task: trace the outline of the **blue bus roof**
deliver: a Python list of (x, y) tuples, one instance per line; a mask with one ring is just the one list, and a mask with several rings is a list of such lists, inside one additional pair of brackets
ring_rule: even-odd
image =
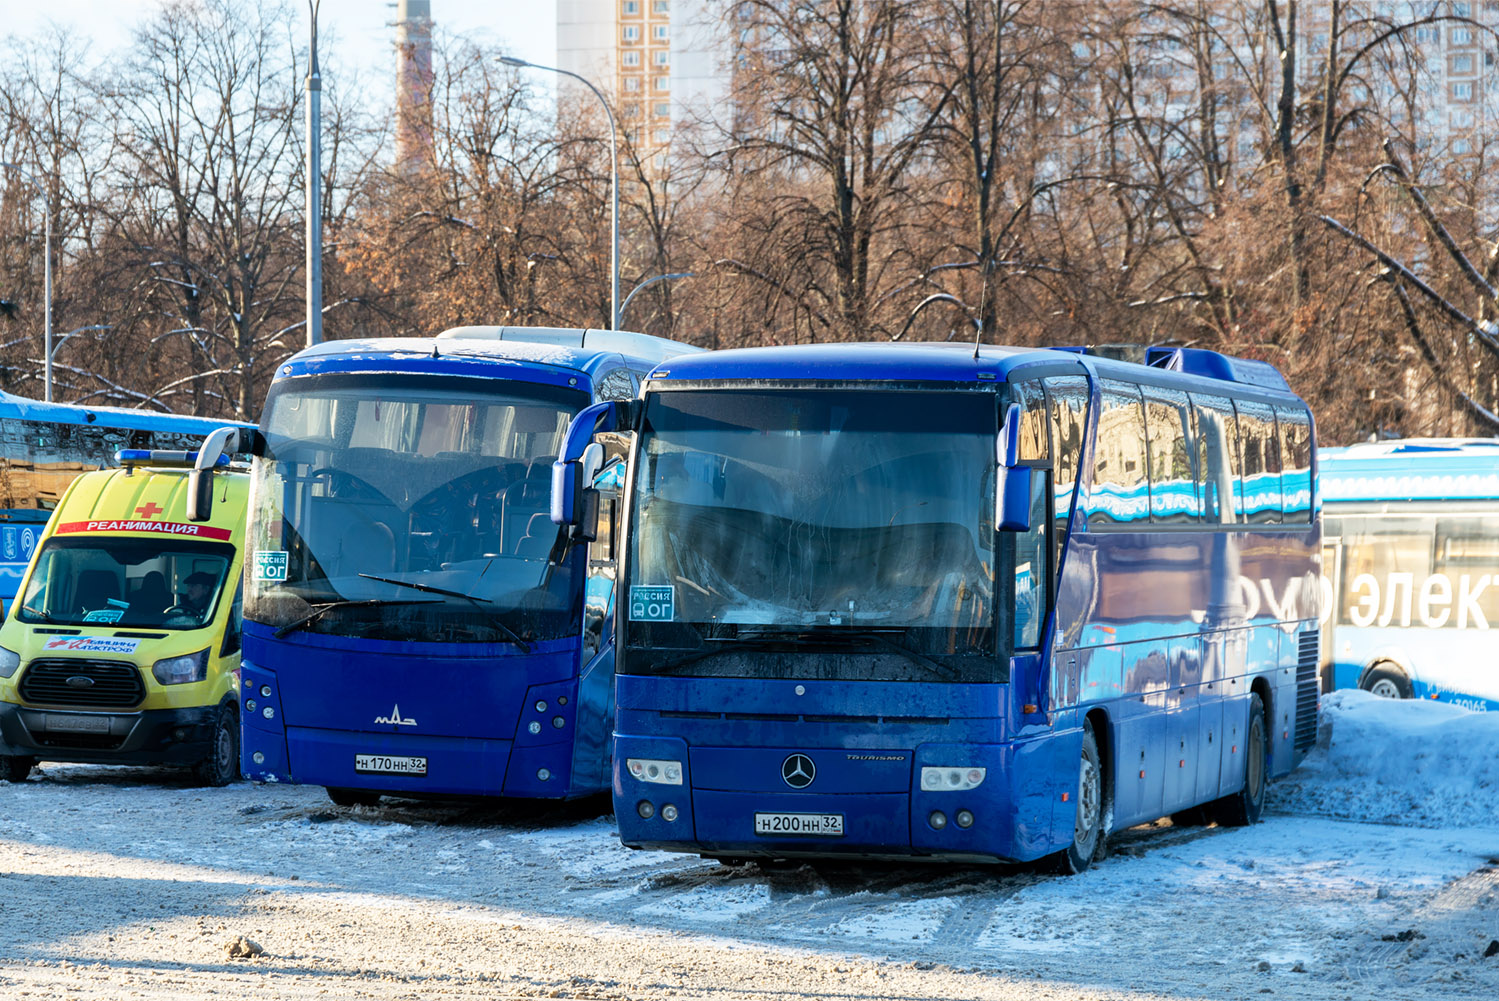
[(137, 430), (206, 434), (219, 427), (230, 426), (251, 427), (247, 423), (220, 418), (201, 417), (118, 407), (100, 407), (44, 402), (0, 391), (0, 420), (23, 420), (44, 423), (110, 427)]
[(1405, 439), (1320, 449), (1318, 453), (1319, 480), (1325, 502), (1404, 500), (1465, 500), (1499, 498), (1499, 439)]
[(275, 378), (337, 372), (400, 371), (537, 381), (562, 382), (579, 372), (591, 378), (601, 369), (622, 365), (643, 371), (666, 359), (701, 349), (645, 334), (631, 332), (564, 328), (488, 327), (455, 327), (432, 338), (380, 338), (331, 341), (300, 351), (278, 367)]
[(821, 380), (978, 383), (1004, 380), (1012, 371), (1031, 365), (1051, 365), (1092, 370), (1103, 376), (1137, 377), (1148, 367), (1162, 383), (1210, 391), (1212, 383), (1227, 383), (1280, 396), (1293, 396), (1283, 379), (1273, 367), (1208, 351), (1161, 348), (1139, 349), (1138, 354), (1150, 364), (1141, 365), (1100, 349), (1067, 347), (1042, 349), (981, 345), (976, 355), (972, 344), (951, 342), (833, 343), (738, 349), (702, 353), (661, 364), (651, 378), (675, 381)]

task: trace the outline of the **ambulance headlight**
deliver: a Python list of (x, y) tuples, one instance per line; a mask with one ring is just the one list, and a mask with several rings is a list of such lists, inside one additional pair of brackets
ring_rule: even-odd
[(205, 649), (192, 654), (160, 660), (153, 665), (152, 674), (159, 683), (165, 685), (183, 684), (203, 681), (206, 677), (209, 650)]
[(6, 648), (0, 647), (0, 678), (10, 678), (20, 666), (21, 660), (19, 654)]

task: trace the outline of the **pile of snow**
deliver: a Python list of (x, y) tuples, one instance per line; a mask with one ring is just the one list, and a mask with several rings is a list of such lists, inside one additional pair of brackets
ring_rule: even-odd
[(1274, 808), (1285, 812), (1367, 822), (1436, 828), (1499, 827), (1499, 713), (1472, 712), (1447, 704), (1429, 701), (1380, 699), (1360, 690), (1335, 691), (1323, 699), (1318, 744), (1297, 770), (1271, 787)]

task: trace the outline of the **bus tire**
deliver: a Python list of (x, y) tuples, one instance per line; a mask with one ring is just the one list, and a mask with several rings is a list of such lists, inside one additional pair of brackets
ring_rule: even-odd
[(1387, 661), (1380, 661), (1371, 667), (1360, 681), (1360, 687), (1378, 697), (1397, 699), (1409, 699), (1413, 697), (1413, 689), (1409, 677), (1397, 666)]
[(1072, 844), (1054, 856), (1055, 867), (1062, 875), (1072, 875), (1084, 871), (1098, 854), (1105, 837), (1103, 826), (1106, 807), (1104, 801), (1105, 787), (1101, 757), (1091, 719), (1084, 722), (1083, 737), (1079, 760), (1079, 780), (1076, 793), (1076, 815)]
[(0, 757), (0, 780), (17, 783), (25, 781), (36, 763), (36, 759), (29, 756), (20, 756), (6, 755)]
[(207, 756), (194, 767), (194, 774), (202, 784), (213, 787), (225, 786), (240, 779), (240, 737), (238, 716), (233, 706), (223, 705), (216, 718)]
[(324, 787), (330, 800), (336, 805), (344, 807), (365, 806), (374, 806), (380, 801), (380, 794), (372, 791), (342, 787)]
[(1259, 694), (1251, 694), (1248, 723), (1245, 735), (1245, 774), (1243, 787), (1237, 792), (1209, 804), (1209, 813), (1221, 826), (1249, 826), (1260, 820), (1266, 797), (1269, 769), (1269, 748), (1263, 703)]

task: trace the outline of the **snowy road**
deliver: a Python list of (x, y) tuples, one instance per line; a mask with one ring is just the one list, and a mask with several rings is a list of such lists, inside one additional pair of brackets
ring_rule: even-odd
[[(346, 810), (330, 806), (319, 790), (288, 787), (191, 788), (168, 772), (51, 765), (26, 784), (0, 787), (0, 997), (205, 997), (510, 997), (647, 998), (966, 997), (1242, 998), (1266, 992), (1305, 999), (1499, 997), (1499, 956), (1483, 955), (1499, 934), (1499, 826), (1429, 828), (1322, 818), (1347, 775), (1333, 744), (1279, 792), (1267, 822), (1250, 829), (1153, 827), (1123, 833), (1109, 859), (1072, 880), (1018, 871), (917, 867), (846, 870), (731, 868), (689, 857), (621, 849), (599, 808), (534, 812), (410, 803)], [(250, 961), (226, 960), (225, 944), (239, 934), (259, 941), (269, 955)], [(1392, 787), (1382, 805), (1410, 792)]]

